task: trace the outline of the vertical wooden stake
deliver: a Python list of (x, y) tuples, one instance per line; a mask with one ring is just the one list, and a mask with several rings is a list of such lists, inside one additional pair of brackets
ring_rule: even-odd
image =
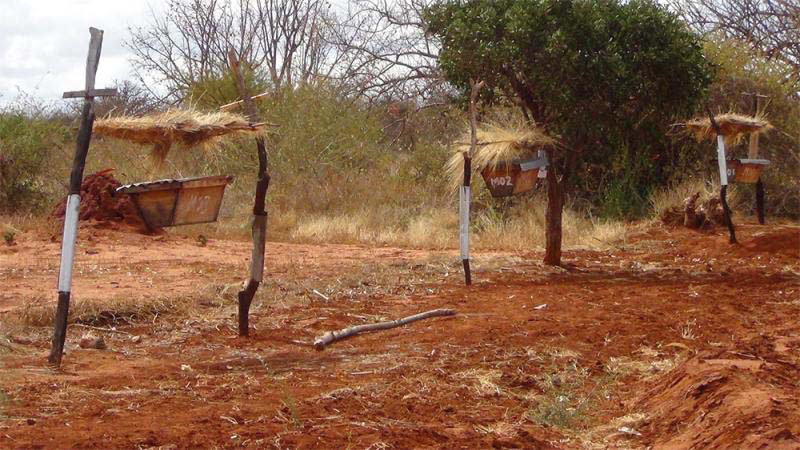
[[(266, 196), (269, 185), (270, 178), (268, 174), (268, 156), (263, 135), (255, 138), (259, 160), (258, 179), (256, 186), (253, 213), (253, 222), (252, 226), (253, 246), (251, 258), (250, 278), (245, 288), (238, 293), (238, 327), (240, 336), (249, 336), (249, 312), (252, 301), (259, 286), (263, 279), (267, 221), (266, 202)], [(239, 61), (235, 52), (231, 47), (228, 52), (229, 63), (246, 112), (251, 122), (259, 122), (258, 113), (254, 102), (250, 96), (240, 69)]]
[[(765, 223), (765, 203), (764, 205), (765, 197), (764, 186), (760, 177), (756, 184), (756, 207), (759, 224), (764, 225)], [(759, 156), (759, 133), (752, 133), (749, 138), (748, 159), (757, 159)], [(761, 98), (765, 98), (767, 97), (754, 92), (753, 97), (753, 117), (757, 117), (761, 108), (760, 103)]]
[(103, 31), (95, 28), (90, 28), (90, 42), (86, 65), (85, 91), (66, 92), (63, 98), (73, 98), (81, 95), (84, 99), (79, 131), (77, 136), (75, 153), (70, 178), (63, 230), (58, 286), (58, 302), (54, 322), (54, 332), (48, 362), (55, 366), (60, 366), (66, 338), (72, 276), (80, 203), (80, 191), (86, 159), (90, 143), (94, 118), (94, 96), (113, 96), (117, 92), (112, 89), (105, 89), (100, 92), (94, 89), (95, 81), (102, 45)]
[(464, 153), (463, 183), (459, 190), (459, 232), (460, 254), (464, 269), (465, 279), (465, 283), (468, 287), (472, 283), (469, 257), (469, 223), (471, 171), (471, 158), (475, 154), (477, 147), (477, 98), (480, 91), (483, 87), (485, 83), (484, 81), (478, 82), (473, 81), (471, 85), (470, 104), (469, 102), (470, 122), (471, 138), (469, 151)]
[(469, 257), (469, 221), (470, 199), (471, 158), (465, 151), (464, 158), (464, 166), (463, 183), (459, 191), (459, 232), (460, 254), (464, 268), (465, 282), (466, 285), (471, 285), (471, 275)]
[(724, 136), (721, 133), (720, 128), (709, 109), (708, 111), (710, 122), (717, 135), (718, 162), (719, 166), (721, 187), (720, 194), (720, 198), (723, 209), (725, 223), (729, 231), (729, 242), (733, 244), (737, 243), (735, 229), (731, 217), (731, 211), (726, 199), (727, 192), (728, 178), (726, 161)]
[(756, 202), (758, 221), (760, 225), (765, 225), (765, 196), (764, 185), (760, 177), (756, 184)]

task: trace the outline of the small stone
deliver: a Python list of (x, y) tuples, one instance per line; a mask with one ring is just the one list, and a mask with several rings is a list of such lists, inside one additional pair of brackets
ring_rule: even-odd
[(140, 343), (142, 341), (142, 337), (140, 335), (136, 335), (131, 337), (131, 341), (136, 344)]

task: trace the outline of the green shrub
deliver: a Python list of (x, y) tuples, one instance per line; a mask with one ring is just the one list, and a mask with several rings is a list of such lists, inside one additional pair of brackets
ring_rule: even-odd
[(37, 118), (30, 118), (22, 113), (0, 113), (0, 210), (5, 212), (29, 210), (39, 206), (44, 199), (45, 188), (42, 178), (42, 173), (49, 160), (54, 157), (54, 147), (65, 139), (67, 129), (55, 121)]

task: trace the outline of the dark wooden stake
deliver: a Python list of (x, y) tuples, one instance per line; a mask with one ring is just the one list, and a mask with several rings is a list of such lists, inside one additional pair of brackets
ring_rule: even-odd
[(48, 359), (49, 363), (60, 367), (66, 338), (73, 264), (80, 202), (80, 191), (86, 159), (90, 143), (94, 118), (94, 96), (116, 96), (116, 89), (94, 89), (95, 80), (102, 46), (103, 31), (95, 28), (90, 28), (90, 42), (86, 65), (86, 77), (85, 90), (65, 92), (63, 98), (83, 97), (84, 101), (69, 184), (69, 188), (62, 240), (58, 287), (58, 302), (54, 322), (54, 330), (51, 349)]
[[(259, 136), (255, 139), (257, 148), (259, 163), (258, 176), (255, 193), (252, 230), (253, 242), (250, 277), (245, 288), (238, 293), (238, 327), (240, 336), (249, 336), (249, 312), (252, 301), (263, 278), (267, 223), (266, 196), (269, 185), (270, 178), (268, 174), (268, 156), (263, 136)], [(238, 57), (233, 49), (229, 49), (228, 56), (231, 69), (235, 79), (238, 91), (249, 119), (253, 124), (260, 121), (255, 103), (250, 96), (240, 69)]]
[(756, 201), (758, 221), (760, 225), (765, 225), (765, 196), (764, 185), (760, 177), (756, 184)]
[(546, 228), (545, 233), (546, 241), (544, 263), (553, 266), (561, 266), (561, 261), (562, 251), (561, 247), (562, 241), (563, 199), (562, 186), (558, 179), (553, 162), (555, 161), (553, 148), (547, 148), (546, 153), (548, 163), (546, 176), (547, 188)]
[(723, 209), (724, 220), (729, 232), (729, 241), (732, 245), (737, 243), (734, 225), (731, 218), (731, 211), (727, 202), (726, 196), (727, 192), (727, 176), (724, 172), (726, 167), (724, 148), (724, 137), (721, 133), (721, 130), (709, 108), (707, 110), (712, 128), (714, 129), (718, 138), (718, 148), (723, 149), (718, 151), (718, 156), (720, 168), (721, 183), (720, 198)]
[(721, 187), (720, 195), (720, 199), (723, 207), (724, 217), (725, 223), (729, 231), (729, 242), (732, 244), (736, 244), (737, 242), (734, 225), (731, 218), (731, 211), (727, 202), (726, 196), (727, 190), (727, 185)]

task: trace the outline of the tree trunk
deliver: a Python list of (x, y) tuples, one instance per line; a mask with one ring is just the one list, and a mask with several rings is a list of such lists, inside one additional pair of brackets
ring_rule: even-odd
[(553, 151), (549, 148), (546, 152), (548, 160), (547, 173), (547, 187), (548, 198), (546, 214), (546, 251), (544, 261), (546, 265), (561, 266), (562, 225), (563, 201), (563, 196), (561, 183), (559, 183), (553, 162), (554, 158)]

